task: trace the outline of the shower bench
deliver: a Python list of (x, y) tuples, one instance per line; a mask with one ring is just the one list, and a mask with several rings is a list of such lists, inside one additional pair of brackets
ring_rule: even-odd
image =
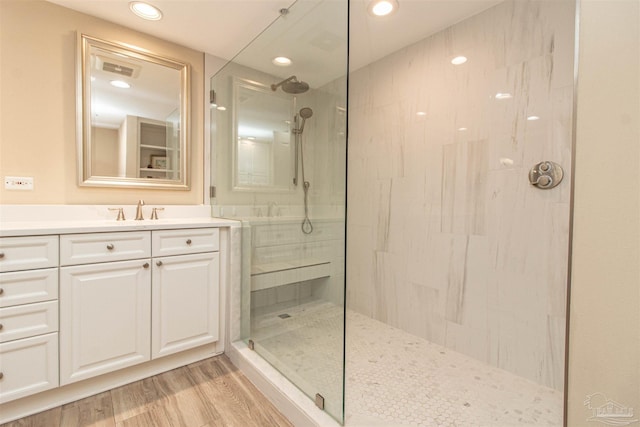
[(252, 265), (251, 272), (251, 291), (257, 291), (304, 281), (329, 277), (331, 274), (331, 262), (327, 260), (312, 258), (307, 259), (300, 259), (263, 264)]
[(340, 255), (336, 249), (336, 242), (341, 248), (341, 233), (344, 222), (333, 220), (319, 220), (314, 223), (314, 231), (310, 234), (304, 234), (300, 227), (300, 219), (278, 219), (251, 221), (250, 231), (251, 251), (250, 275), (251, 279), (251, 291), (257, 291), (318, 279), (329, 278), (335, 275), (338, 261)]

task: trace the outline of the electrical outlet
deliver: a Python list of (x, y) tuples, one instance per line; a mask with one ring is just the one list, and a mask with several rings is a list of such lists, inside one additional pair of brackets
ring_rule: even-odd
[(5, 189), (10, 190), (33, 190), (34, 186), (33, 181), (33, 177), (22, 177), (6, 176), (4, 179)]

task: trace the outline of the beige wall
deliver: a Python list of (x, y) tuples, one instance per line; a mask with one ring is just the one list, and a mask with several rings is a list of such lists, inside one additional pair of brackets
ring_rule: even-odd
[[(634, 409), (635, 419), (640, 418), (640, 255), (639, 247), (640, 226), (640, 3), (636, 0), (582, 0), (580, 16), (578, 100), (575, 166), (573, 258), (570, 315), (568, 389), (568, 426), (603, 425), (586, 421), (593, 413), (584, 403), (588, 395), (601, 392), (607, 398)], [(603, 396), (597, 396), (592, 403), (596, 406), (602, 403)]]
[[(132, 204), (141, 198), (152, 204), (203, 204), (203, 196), (203, 53), (189, 49), (95, 18), (43, 1), (0, 0), (0, 176), (34, 176), (34, 191), (5, 191), (3, 183), (0, 187), (0, 201), (4, 204)], [(192, 105), (191, 131), (191, 191), (177, 191), (80, 187), (77, 182), (76, 131), (75, 109), (76, 105), (75, 74), (76, 31), (96, 37), (138, 45), (158, 54), (191, 63)]]

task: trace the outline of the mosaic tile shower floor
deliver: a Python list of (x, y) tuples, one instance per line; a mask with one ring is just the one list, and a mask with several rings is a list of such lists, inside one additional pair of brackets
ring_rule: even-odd
[[(563, 393), (548, 388), (409, 334), (355, 312), (347, 311), (346, 386), (345, 418), (347, 427), (461, 426), (468, 427), (561, 426), (563, 413)], [(340, 403), (342, 332), (342, 308), (325, 302), (311, 301), (293, 307), (277, 307), (252, 314), (252, 338), (259, 344), (269, 360), (286, 375), (290, 376), (299, 387), (312, 396), (318, 391), (335, 407)], [(277, 317), (284, 313), (289, 314), (288, 318)]]

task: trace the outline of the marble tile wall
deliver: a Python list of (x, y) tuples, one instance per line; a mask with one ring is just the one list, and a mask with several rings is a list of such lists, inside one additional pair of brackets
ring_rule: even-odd
[[(575, 5), (573, 1), (514, 1), (503, 3), (350, 74), (349, 81), (349, 120), (347, 270), (347, 305), (351, 309), (487, 363), (559, 390), (563, 388), (572, 130), (574, 29)], [(555, 189), (541, 191), (528, 183), (528, 170), (542, 160), (551, 160), (563, 166), (566, 179)], [(469, 58), (466, 64), (455, 66), (449, 61), (460, 54)], [(512, 95), (499, 100), (498, 92)]]

